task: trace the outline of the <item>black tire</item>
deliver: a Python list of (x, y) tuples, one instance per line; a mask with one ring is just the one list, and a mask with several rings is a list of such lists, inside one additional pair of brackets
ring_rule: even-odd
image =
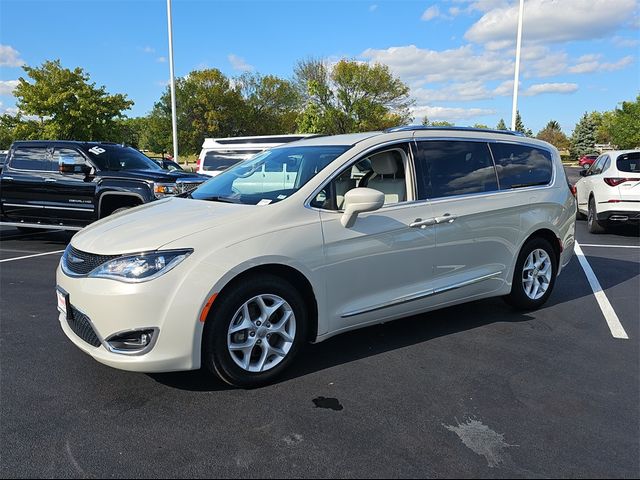
[(589, 202), (588, 210), (587, 223), (588, 231), (593, 234), (598, 234), (605, 233), (606, 229), (603, 224), (598, 221), (597, 216), (597, 212), (594, 197), (590, 197)]
[[(301, 294), (292, 284), (280, 277), (268, 274), (260, 274), (229, 286), (227, 290), (215, 300), (214, 306), (208, 316), (203, 333), (203, 365), (211, 372), (230, 385), (243, 388), (256, 388), (273, 382), (293, 361), (302, 346), (307, 341), (308, 323), (307, 309)], [(269, 370), (259, 373), (248, 372), (235, 363), (228, 350), (227, 341), (229, 327), (236, 313), (246, 302), (259, 295), (277, 295), (286, 301), (292, 309), (295, 319), (296, 330), (294, 340), (288, 353), (278, 364)]]
[[(540, 237), (534, 237), (526, 242), (522, 248), (516, 262), (512, 283), (512, 289), (509, 295), (503, 297), (506, 302), (517, 309), (527, 311), (538, 309), (547, 301), (552, 292), (556, 279), (558, 267), (558, 260), (554, 249), (547, 239)], [(539, 248), (545, 251), (551, 261), (552, 271), (551, 278), (547, 289), (543, 296), (537, 299), (532, 299), (526, 294), (523, 282), (523, 272), (526, 261), (530, 254)]]

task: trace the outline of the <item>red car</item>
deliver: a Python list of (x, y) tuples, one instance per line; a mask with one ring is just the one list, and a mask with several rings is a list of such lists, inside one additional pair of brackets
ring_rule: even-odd
[(578, 162), (581, 167), (586, 169), (590, 167), (590, 165), (594, 163), (597, 158), (598, 158), (599, 154), (586, 154), (588, 155), (583, 155), (579, 160)]

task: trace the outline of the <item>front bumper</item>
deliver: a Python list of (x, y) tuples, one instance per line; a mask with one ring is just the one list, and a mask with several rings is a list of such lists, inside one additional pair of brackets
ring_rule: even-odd
[[(99, 362), (118, 369), (146, 373), (191, 370), (200, 368), (201, 340), (203, 325), (198, 319), (208, 295), (186, 283), (184, 272), (180, 275), (180, 265), (164, 276), (146, 283), (128, 284), (108, 279), (90, 278), (72, 278), (64, 274), (59, 266), (57, 272), (57, 285), (69, 294), (69, 305), (85, 315), (98, 340), (90, 343), (92, 336), (75, 333), (64, 314), (60, 313), (59, 320), (63, 331), (76, 346)], [(104, 340), (115, 334), (140, 329), (156, 329), (153, 347), (146, 353), (139, 355), (128, 355), (111, 351)]]

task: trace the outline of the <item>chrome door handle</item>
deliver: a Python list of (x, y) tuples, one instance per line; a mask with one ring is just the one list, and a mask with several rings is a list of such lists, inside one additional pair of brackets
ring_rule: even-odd
[(437, 224), (446, 223), (453, 223), (457, 218), (457, 216), (449, 214), (445, 214), (445, 215), (438, 217), (434, 218)]
[(4, 177), (3, 175), (2, 180), (11, 181), (15, 180), (14, 179), (13, 177), (5, 176)]
[(48, 183), (52, 183), (58, 181), (55, 179), (49, 178), (45, 178), (44, 181)]
[(423, 220), (419, 218), (409, 225), (412, 228), (419, 228), (424, 229), (428, 226), (431, 226), (436, 224), (437, 222), (435, 218), (432, 218), (424, 220)]

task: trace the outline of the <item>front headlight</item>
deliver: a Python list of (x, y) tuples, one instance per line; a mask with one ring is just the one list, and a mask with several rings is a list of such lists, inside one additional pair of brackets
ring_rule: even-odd
[(134, 255), (120, 257), (109, 261), (92, 271), (88, 276), (95, 278), (107, 278), (130, 283), (138, 283), (148, 281), (156, 278), (166, 273), (175, 267), (192, 253), (193, 249), (185, 249), (181, 250), (174, 250), (147, 252)]
[(176, 184), (174, 183), (154, 183), (154, 194), (156, 198), (161, 198), (170, 195), (175, 195), (180, 193)]

